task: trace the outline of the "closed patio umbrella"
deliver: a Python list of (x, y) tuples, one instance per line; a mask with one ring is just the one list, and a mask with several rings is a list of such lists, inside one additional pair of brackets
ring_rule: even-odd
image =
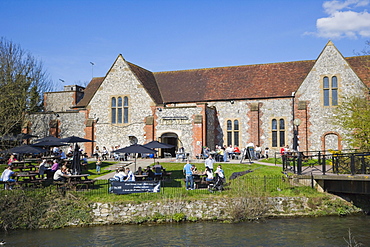
[(75, 143), (75, 147), (73, 155), (72, 166), (72, 174), (80, 174), (81, 172), (81, 166), (80, 161), (81, 163), (79, 147), (77, 144), (77, 143), (82, 142), (95, 142), (93, 141), (88, 139), (82, 138), (75, 136), (69, 136), (71, 137), (63, 138), (60, 140), (61, 142), (70, 143)]
[(77, 175), (81, 174), (81, 160), (79, 147), (76, 143), (75, 148), (73, 153), (72, 166), (72, 173), (73, 175)]

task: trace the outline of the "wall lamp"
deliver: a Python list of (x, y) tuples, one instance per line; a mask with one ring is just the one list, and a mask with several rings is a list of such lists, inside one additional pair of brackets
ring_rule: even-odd
[(234, 104), (234, 100), (231, 100), (230, 103), (233, 104)]
[(160, 112), (162, 112), (162, 108), (158, 108), (156, 109)]

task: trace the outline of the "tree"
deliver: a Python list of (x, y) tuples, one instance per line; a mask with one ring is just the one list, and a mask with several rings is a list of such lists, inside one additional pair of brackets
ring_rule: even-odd
[(26, 112), (37, 111), (42, 110), (43, 93), (53, 89), (53, 85), (46, 72), (43, 68), (42, 62), (37, 61), (30, 53), (23, 50), (19, 45), (0, 37), (0, 136), (10, 134), (20, 133)]
[(348, 135), (346, 135), (344, 139), (353, 147), (358, 148), (362, 151), (370, 151), (370, 112), (370, 108), (369, 99), (364, 96), (354, 96), (349, 98), (344, 99), (344, 102), (335, 110), (335, 114), (334, 123), (339, 126), (348, 131)]

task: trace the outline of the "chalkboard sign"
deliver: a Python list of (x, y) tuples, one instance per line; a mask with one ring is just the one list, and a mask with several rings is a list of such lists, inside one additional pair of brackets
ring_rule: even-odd
[(160, 181), (134, 181), (136, 182), (130, 181), (124, 182), (114, 181), (110, 181), (110, 186), (109, 190), (111, 193), (120, 194), (141, 193), (150, 192), (148, 193), (159, 192), (160, 190)]

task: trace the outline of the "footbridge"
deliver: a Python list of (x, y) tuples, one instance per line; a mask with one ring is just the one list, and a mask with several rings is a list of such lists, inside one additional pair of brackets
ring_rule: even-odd
[(293, 177), (297, 179), (302, 183), (315, 187), (327, 192), (334, 193), (338, 193), (370, 195), (370, 153), (361, 153), (350, 150), (345, 151), (338, 151), (296, 152), (288, 153), (281, 156), (283, 163), (283, 172), (292, 172), (296, 175)]

